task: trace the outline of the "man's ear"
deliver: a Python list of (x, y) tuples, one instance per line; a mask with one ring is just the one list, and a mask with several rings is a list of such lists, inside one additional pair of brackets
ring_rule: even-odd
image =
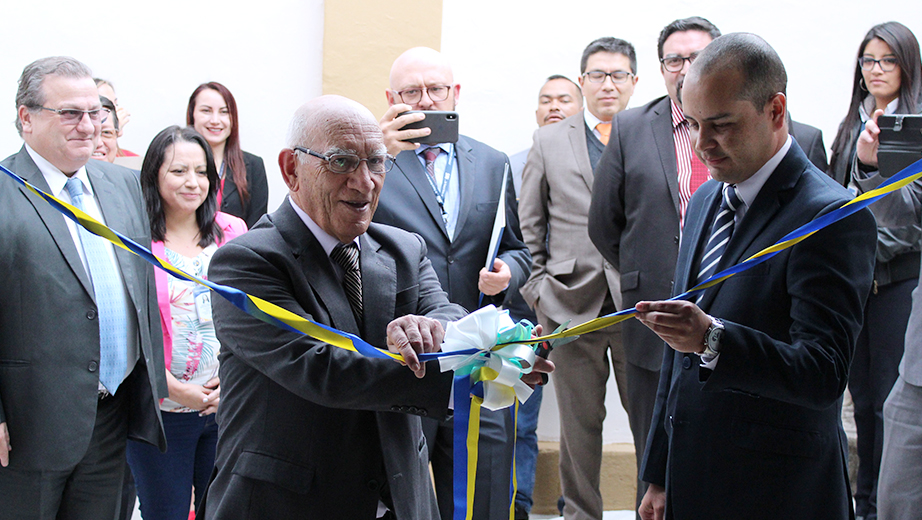
[(403, 101), (397, 98), (397, 94), (393, 91), (389, 89), (385, 89), (386, 98), (389, 106), (392, 106), (399, 103)]
[(30, 109), (24, 105), (20, 105), (18, 109), (18, 116), (23, 130), (23, 134), (30, 133), (32, 132), (32, 116), (34, 115)]
[(786, 98), (785, 93), (778, 92), (773, 95), (769, 102), (769, 108), (771, 111), (772, 123), (776, 129), (780, 129), (786, 122), (787, 117)]
[(278, 161), (282, 176), (285, 183), (292, 192), (297, 192), (299, 187), (299, 180), (297, 174), (297, 165), (299, 160), (296, 156), (296, 152), (294, 150), (285, 148), (279, 152)]

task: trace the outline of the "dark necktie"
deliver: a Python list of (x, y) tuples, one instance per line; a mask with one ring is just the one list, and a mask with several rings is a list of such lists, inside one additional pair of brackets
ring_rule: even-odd
[[(100, 331), (100, 381), (111, 394), (115, 393), (127, 370), (127, 331), (128, 327), (125, 294), (116, 269), (105, 247), (105, 241), (78, 225), (78, 234), (93, 287), (98, 313), (98, 319)], [(66, 182), (65, 187), (75, 207), (84, 210), (82, 181), (73, 176)]]
[(362, 283), (359, 256), (359, 250), (354, 241), (348, 244), (340, 244), (335, 247), (329, 257), (344, 269), (343, 286), (357, 322), (362, 327), (363, 315)]
[(695, 284), (699, 284), (714, 274), (734, 230), (734, 218), (736, 211), (742, 203), (734, 185), (726, 184), (723, 189), (722, 200), (711, 230), (710, 236), (705, 248), (705, 253), (701, 258), (698, 277)]

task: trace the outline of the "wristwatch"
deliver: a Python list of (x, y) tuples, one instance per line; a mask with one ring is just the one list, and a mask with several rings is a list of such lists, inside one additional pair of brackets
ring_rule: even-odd
[(721, 320), (710, 316), (711, 323), (705, 333), (703, 342), (704, 350), (699, 354), (702, 356), (716, 357), (720, 351), (720, 344), (725, 328)]

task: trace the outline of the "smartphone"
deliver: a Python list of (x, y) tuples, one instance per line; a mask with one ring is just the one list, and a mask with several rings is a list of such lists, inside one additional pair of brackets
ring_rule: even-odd
[(459, 117), (457, 112), (449, 111), (407, 111), (397, 115), (397, 117), (407, 114), (412, 114), (422, 112), (426, 116), (424, 120), (407, 124), (401, 129), (408, 129), (431, 128), (431, 133), (427, 136), (417, 138), (407, 139), (407, 142), (426, 144), (456, 143), (458, 139), (458, 127)]
[(877, 122), (880, 129), (878, 159), (880, 174), (884, 177), (890, 177), (922, 158), (922, 115), (909, 115), (898, 114), (894, 115), (883, 115), (879, 117)]

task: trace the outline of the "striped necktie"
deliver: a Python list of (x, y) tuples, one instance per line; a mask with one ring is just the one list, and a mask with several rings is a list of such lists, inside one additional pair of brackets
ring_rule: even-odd
[(363, 297), (359, 255), (359, 250), (354, 241), (347, 244), (340, 244), (334, 247), (329, 257), (344, 269), (344, 273), (343, 286), (357, 322), (360, 327), (362, 326), (363, 316)]
[(701, 258), (698, 277), (696, 281), (697, 285), (712, 276), (715, 272), (734, 230), (734, 219), (736, 211), (742, 204), (734, 185), (725, 184), (723, 189), (722, 200), (711, 230), (710, 236), (705, 248), (705, 253)]
[[(97, 307), (100, 332), (100, 381), (111, 394), (115, 393), (123, 378), (127, 369), (127, 306), (124, 290), (118, 273), (105, 247), (105, 240), (91, 233), (81, 226), (77, 226), (80, 239), (93, 288)], [(84, 210), (82, 181), (72, 176), (66, 183), (65, 187), (75, 207)]]

